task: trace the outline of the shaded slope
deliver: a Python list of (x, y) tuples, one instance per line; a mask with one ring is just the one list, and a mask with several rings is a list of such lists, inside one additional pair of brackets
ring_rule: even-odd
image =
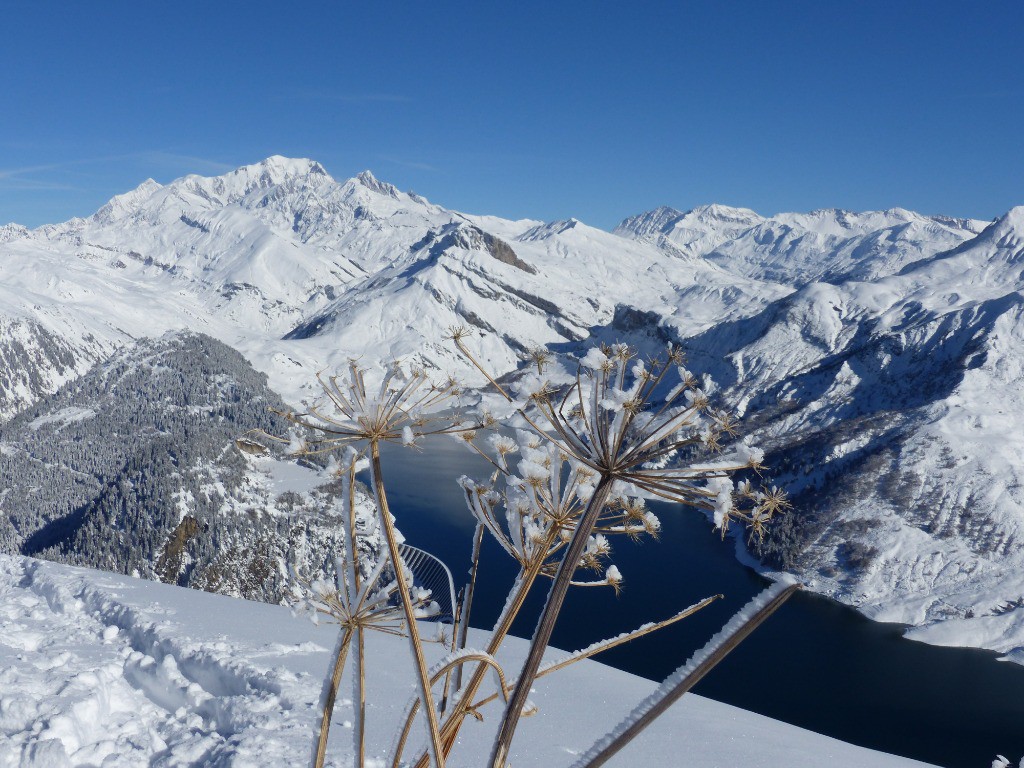
[(237, 352), (210, 338), (192, 334), (180, 334), (132, 346), (0, 427), (0, 474), (9, 480), (0, 497), (0, 545), (4, 550), (127, 573), (264, 600), (279, 600), (287, 583), (288, 564), (319, 571), (331, 562), (330, 548), (337, 543), (337, 514), (333, 495), (316, 473), (271, 458), (246, 457), (234, 447), (234, 439), (252, 428), (280, 429), (267, 407), (285, 407), (266, 386), (266, 377), (254, 371)]

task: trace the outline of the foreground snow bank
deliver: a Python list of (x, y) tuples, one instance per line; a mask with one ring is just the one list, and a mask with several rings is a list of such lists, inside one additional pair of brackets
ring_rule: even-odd
[[(0, 556), (0, 768), (127, 767), (145, 763), (158, 768), (185, 766), (303, 766), (310, 752), (321, 682), (337, 632), (333, 626), (316, 626), (277, 607), (24, 558)], [(617, 758), (613, 765), (678, 765), (680, 754), (701, 767), (796, 768), (826, 765), (888, 768), (925, 766), (919, 762), (859, 748), (695, 695), (689, 695)], [(538, 684), (534, 697), (541, 714), (523, 722), (512, 759), (517, 767), (567, 765), (654, 687), (652, 682), (587, 661)], [(373, 634), (367, 643), (370, 660), (369, 755), (382, 759), (390, 746), (392, 724), (412, 694), (402, 639)], [(484, 760), (496, 718), (466, 726), (452, 766), (479, 766)], [(336, 710), (330, 753), (333, 766), (350, 766), (351, 701), (342, 698)], [(526, 643), (512, 640), (512, 654), (524, 653)]]

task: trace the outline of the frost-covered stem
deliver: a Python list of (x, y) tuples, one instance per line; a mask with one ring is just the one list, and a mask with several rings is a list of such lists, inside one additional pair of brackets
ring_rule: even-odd
[(539, 670), (537, 677), (552, 673), (579, 661), (584, 660), (657, 631), (692, 615), (715, 601), (724, 597), (721, 593), (705, 599), (665, 620), (645, 625), (636, 630), (624, 633), (614, 638), (595, 643), (560, 660), (545, 666)]
[(578, 524), (553, 580), (546, 603), (531, 642), (531, 646), (513, 693), (506, 707), (503, 720), (494, 744), (490, 761), (491, 768), (505, 768), (506, 762), (513, 737), (562, 606), (573, 574), (577, 568), (595, 524), (609, 497), (615, 479), (609, 474), (602, 474), (585, 511)]
[(404, 574), (395, 531), (390, 515), (383, 481), (378, 441), (374, 440), (370, 443), (371, 451), (371, 462), (376, 498), (393, 568), (406, 622), (411, 652), (416, 663), (420, 692), (429, 732), (430, 748), (436, 768), (445, 768), (444, 755), (441, 745), (440, 732), (436, 707), (432, 697), (428, 670), (424, 656), (408, 585)]
[[(508, 393), (491, 375), (469, 351), (459, 337), (455, 337), (454, 341), (457, 347), (486, 378), (505, 400), (510, 403), (514, 402), (512, 397)], [(516, 408), (516, 412), (543, 438), (550, 440), (550, 438), (543, 429), (541, 429), (529, 415), (524, 408)], [(490, 461), (490, 457), (486, 457)]]
[(331, 719), (335, 703), (339, 683), (343, 672), (348, 651), (352, 640), (353, 632), (350, 627), (345, 627), (338, 645), (331, 677), (326, 682), (322, 698), (322, 717), (314, 752), (312, 765), (316, 768), (322, 768), (325, 758)]
[[(754, 599), (714, 638), (683, 667), (667, 679), (660, 689), (649, 699), (641, 704), (619, 727), (613, 736), (602, 745), (600, 741), (572, 767), (575, 768), (598, 768), (603, 765), (695, 685), (729, 653), (782, 605), (799, 588), (800, 584), (791, 584), (783, 588), (777, 584)], [(681, 676), (674, 684), (667, 685), (676, 674)], [(752, 607), (757, 609), (748, 617), (743, 614)]]
[[(347, 486), (348, 496), (348, 522), (349, 526), (347, 547), (348, 545), (350, 563), (349, 567), (352, 572), (354, 588), (357, 593), (360, 588), (360, 567), (356, 537), (356, 462), (353, 458), (348, 470)], [(362, 646), (360, 642), (360, 658), (362, 653)]]
[[(449, 703), (449, 699), (451, 691), (451, 679), (452, 673), (450, 672), (445, 676), (439, 708), (439, 718), (443, 718), (447, 710)], [(453, 636), (450, 651), (455, 652), (456, 639)]]
[[(560, 670), (575, 663), (589, 658), (652, 633), (690, 616), (724, 596), (720, 594), (705, 599), (667, 619), (660, 622), (644, 625), (636, 630), (622, 634), (612, 639), (601, 641), (541, 667), (538, 671), (535, 679), (539, 679), (547, 675)], [(475, 703), (477, 708), (497, 699), (499, 694), (495, 693)], [(512, 685), (517, 681), (513, 680)]]
[[(445, 673), (441, 700), (439, 710), (439, 716), (443, 719), (450, 703), (450, 698), (452, 694), (452, 686), (454, 670), (450, 670)], [(453, 606), (453, 628), (449, 650), (450, 654), (456, 653), (458, 646), (458, 639), (457, 630), (461, 616), (461, 607), (457, 604)], [(443, 632), (441, 636), (443, 639)]]
[[(353, 677), (354, 699), (356, 703), (355, 722), (353, 730), (354, 750), (357, 760), (355, 765), (364, 766), (365, 750), (365, 658), (364, 629), (362, 625), (358, 625), (355, 630), (355, 660), (357, 667), (356, 673)], [(347, 553), (349, 559), (348, 568), (355, 593), (359, 592), (361, 585), (360, 566), (358, 554), (356, 522), (356, 461), (354, 457), (349, 466), (343, 490), (347, 491), (348, 511)]]
[[(473, 545), (471, 561), (470, 579), (465, 592), (460, 619), (457, 648), (462, 650), (466, 647), (470, 616), (475, 590), (475, 584), (477, 576), (484, 529), (483, 523), (477, 522)], [(454, 689), (457, 693), (462, 687), (462, 669), (460, 665), (455, 672)]]
[[(463, 650), (442, 663), (440, 667), (435, 669), (431, 680), (434, 684), (442, 675), (446, 675), (454, 668), (472, 661), (477, 661), (494, 672), (498, 678), (499, 688), (503, 696), (507, 696), (508, 689), (501, 666), (491, 655), (477, 651), (469, 651)], [(412, 722), (418, 710), (419, 700), (414, 698), (407, 712), (405, 724), (399, 733), (397, 741), (392, 751), (392, 759), (391, 768), (399, 768), (403, 765), (410, 765), (401, 763), (401, 756), (407, 743)], [(421, 764), (427, 757), (423, 754), (416, 764)]]
[[(513, 587), (514, 593), (508, 601), (496, 624), (485, 652), (492, 656), (496, 654), (508, 633), (525, 600), (527, 595), (543, 564), (543, 559), (539, 558), (525, 573), (521, 572)], [(446, 734), (446, 744), (450, 748), (461, 722), (460, 711), (463, 718), (473, 704), (472, 700), (486, 676), (486, 665), (478, 666), (460, 699), (460, 706), (453, 714), (454, 732), (450, 737)]]

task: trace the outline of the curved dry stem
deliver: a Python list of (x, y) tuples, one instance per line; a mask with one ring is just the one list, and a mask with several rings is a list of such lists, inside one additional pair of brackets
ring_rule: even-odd
[[(480, 669), (485, 669), (489, 666), (494, 669), (499, 679), (499, 684), (502, 697), (507, 700), (508, 687), (506, 683), (503, 670), (494, 658), (489, 654), (477, 652), (469, 652), (455, 659), (450, 660), (435, 671), (431, 678), (432, 685), (453, 670), (460, 669), (465, 664), (471, 662), (480, 662)], [(392, 768), (399, 768), (401, 756), (404, 752), (414, 719), (419, 709), (419, 703), (416, 699), (412, 703), (404, 725), (399, 737), (392, 762)]]
[[(560, 660), (541, 667), (536, 675), (537, 679), (565, 668), (579, 661), (591, 658), (603, 652), (627, 643), (668, 626), (690, 616), (724, 596), (719, 594), (705, 599), (694, 605), (687, 608), (666, 620), (645, 626), (603, 642), (596, 643), (588, 648), (570, 655)], [(473, 709), (478, 709), (496, 699), (498, 694), (493, 694), (473, 704)], [(511, 683), (515, 686), (517, 680)]]
[[(492, 656), (497, 652), (511, 628), (516, 617), (521, 609), (532, 586), (541, 572), (544, 562), (543, 558), (538, 557), (528, 568), (521, 570), (517, 580), (516, 592), (507, 603), (494, 628), (486, 652)], [(486, 667), (480, 664), (471, 677), (451, 714), (445, 721), (442, 727), (442, 738), (446, 756), (450, 754), (465, 718), (474, 708), (472, 700), (485, 678)], [(423, 753), (415, 763), (416, 768), (426, 768), (428, 756)], [(551, 535), (556, 535), (554, 528)]]

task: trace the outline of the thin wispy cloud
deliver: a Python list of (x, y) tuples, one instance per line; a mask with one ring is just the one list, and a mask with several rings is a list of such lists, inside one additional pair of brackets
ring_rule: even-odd
[(379, 156), (382, 161), (402, 167), (431, 172), (439, 171), (437, 167), (424, 162), (402, 159), (392, 156)]
[(99, 158), (85, 158), (49, 163), (42, 163), (10, 168), (0, 168), (0, 191), (65, 191), (78, 190), (78, 187), (61, 178), (61, 173), (75, 168), (94, 163), (103, 163), (121, 160), (124, 156), (110, 156)]
[(146, 164), (168, 166), (178, 169), (185, 167), (190, 172), (208, 171), (220, 174), (233, 170), (238, 166), (198, 156), (177, 153), (164, 150), (151, 150), (138, 153), (136, 159)]
[(122, 154), (72, 159), (4, 169), (0, 168), (0, 179), (18, 178), (43, 173), (65, 170), (77, 167), (123, 161), (136, 157), (139, 153)]
[(74, 159), (50, 163), (42, 163), (9, 168), (0, 168), (0, 189), (28, 191), (70, 190), (79, 188), (59, 178), (62, 172), (68, 172), (90, 166), (118, 163), (131, 163), (142, 167), (142, 173), (157, 174), (161, 170), (178, 174), (187, 173), (210, 172), (218, 174), (233, 170), (236, 166), (213, 159), (161, 150), (145, 150), (122, 154)]
[[(25, 163), (0, 168), (0, 194), (4, 202), (4, 210), (0, 211), (0, 219), (23, 220), (30, 217), (32, 226), (54, 219), (53, 214), (38, 210), (28, 201), (47, 200), (51, 209), (59, 198), (68, 207), (62, 215), (77, 214), (84, 210), (94, 210), (99, 203), (130, 188), (148, 176), (165, 181), (191, 173), (218, 175), (234, 169), (237, 165), (210, 158), (178, 152), (167, 148), (137, 150), (125, 153), (72, 158), (48, 162)], [(46, 159), (45, 148), (34, 148)]]
[(4, 177), (0, 176), (0, 190), (5, 191), (75, 191), (81, 188), (69, 184), (57, 182), (53, 182), (15, 177)]
[(280, 97), (286, 99), (295, 99), (353, 104), (368, 103), (391, 103), (395, 104), (410, 103), (414, 100), (410, 97), (402, 94), (383, 92), (356, 93), (350, 92), (313, 91), (306, 90), (287, 94)]
[(31, 174), (42, 173), (60, 169), (74, 163), (53, 163), (49, 164), (41, 164), (14, 168), (0, 169), (0, 180), (16, 179)]

